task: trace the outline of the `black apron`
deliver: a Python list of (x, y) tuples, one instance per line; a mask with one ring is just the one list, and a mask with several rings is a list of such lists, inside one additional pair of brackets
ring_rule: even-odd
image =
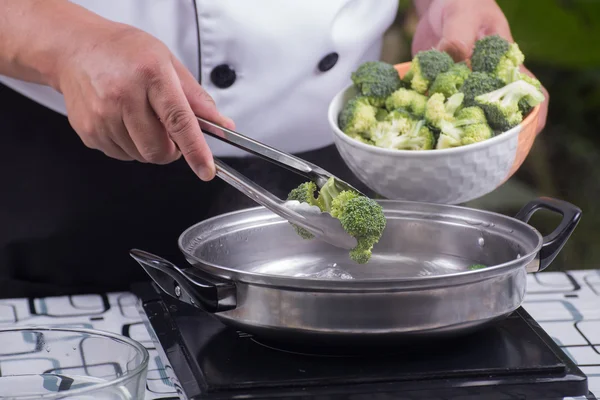
[[(218, 178), (206, 184), (195, 176), (183, 159), (169, 165), (161, 166), (114, 160), (97, 151), (85, 147), (64, 116), (50, 110), (0, 84), (0, 298), (42, 296), (127, 290), (133, 282), (149, 279), (140, 266), (128, 256), (128, 251), (134, 247), (149, 251), (181, 264), (185, 262), (177, 247), (177, 240), (180, 233), (191, 225), (212, 216), (257, 204)], [(255, 157), (223, 160), (278, 196), (283, 197), (304, 178)], [(368, 191), (347, 168), (333, 145), (326, 148), (298, 155), (349, 181), (361, 190)]]

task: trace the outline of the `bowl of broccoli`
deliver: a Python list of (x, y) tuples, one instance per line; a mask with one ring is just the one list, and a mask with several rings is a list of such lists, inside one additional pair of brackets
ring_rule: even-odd
[(432, 49), (418, 53), (410, 62), (394, 65), (379, 61), (365, 61), (351, 74), (350, 83), (334, 97), (329, 107), (328, 116), (337, 149), (348, 166), (359, 179), (379, 195), (389, 199), (416, 201), (447, 204), (460, 204), (488, 194), (507, 180), (521, 166), (535, 139), (540, 104), (545, 100), (539, 81), (521, 72), (520, 68), (525, 58), (517, 43), (511, 43), (496, 35), (483, 38), (476, 42), (470, 60), (456, 63), (447, 53)]

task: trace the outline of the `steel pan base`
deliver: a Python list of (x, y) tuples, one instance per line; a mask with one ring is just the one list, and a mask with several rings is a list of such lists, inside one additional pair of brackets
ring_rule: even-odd
[(295, 330), (286, 330), (248, 326), (231, 321), (222, 321), (227, 325), (239, 331), (251, 335), (254, 342), (273, 350), (303, 355), (321, 357), (372, 357), (375, 352), (379, 351), (383, 354), (394, 356), (410, 353), (417, 353), (425, 348), (431, 351), (432, 347), (444, 347), (464, 344), (472, 335), (493, 327), (494, 323), (508, 317), (511, 313), (497, 317), (428, 331), (401, 332), (370, 334), (361, 333), (353, 334), (303, 332)]

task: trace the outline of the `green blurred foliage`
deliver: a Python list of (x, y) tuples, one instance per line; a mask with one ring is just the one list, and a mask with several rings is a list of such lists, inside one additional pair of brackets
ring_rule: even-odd
[[(583, 210), (581, 222), (548, 270), (600, 269), (600, 0), (497, 0), (509, 22), (513, 36), (525, 54), (527, 67), (539, 78), (550, 94), (549, 110), (545, 129), (539, 135), (522, 167), (510, 180), (490, 194), (464, 205), (513, 216), (529, 201), (541, 196), (555, 197), (575, 204)], [(396, 23), (402, 25), (402, 35), (409, 49), (414, 27), (414, 15), (408, 1), (400, 0), (400, 15)], [(543, 234), (548, 234), (559, 224), (560, 216), (544, 211), (535, 214), (529, 222)]]
[(600, 37), (600, 1), (596, 0), (496, 0), (510, 22), (513, 37), (520, 45), (528, 60), (535, 62), (541, 62), (561, 67), (574, 68), (579, 69), (600, 66), (600, 45), (598, 41)]

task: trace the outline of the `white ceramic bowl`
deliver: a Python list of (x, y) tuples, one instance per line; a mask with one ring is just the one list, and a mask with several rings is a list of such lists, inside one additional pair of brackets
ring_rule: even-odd
[[(348, 100), (357, 95), (353, 85), (349, 84), (346, 88), (339, 92), (330, 103), (328, 114), (329, 123), (333, 131), (335, 144), (343, 159), (354, 174), (366, 185), (381, 196), (389, 199), (415, 201), (446, 204), (460, 204), (478, 198), (491, 192), (503, 183), (518, 170), (530, 150), (536, 135), (539, 107), (535, 107), (521, 124), (508, 131), (482, 142), (461, 147), (439, 150), (418, 151), (385, 149), (362, 143), (344, 134), (338, 126), (338, 115)], [(401, 76), (406, 72), (410, 64), (404, 63), (395, 66)]]

